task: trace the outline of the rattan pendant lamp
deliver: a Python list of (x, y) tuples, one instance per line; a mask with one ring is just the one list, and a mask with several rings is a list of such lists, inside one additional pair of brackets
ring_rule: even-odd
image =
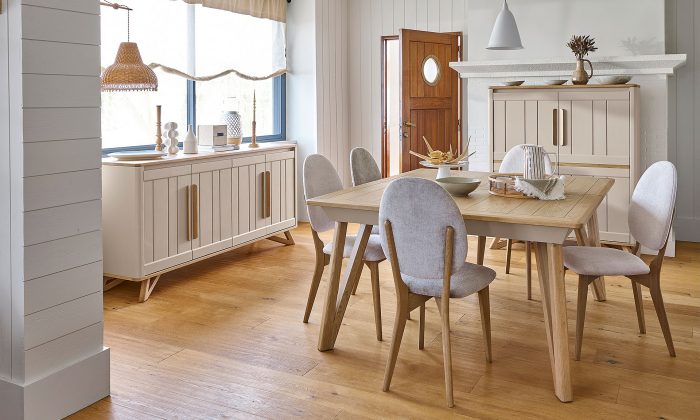
[(129, 14), (132, 9), (126, 6), (105, 1), (100, 3), (101, 5), (111, 7), (115, 9), (122, 9), (127, 11), (127, 42), (122, 42), (119, 47), (114, 63), (105, 69), (101, 76), (101, 91), (157, 91), (158, 85), (158, 80), (153, 70), (143, 63), (137, 44), (130, 41), (130, 27)]

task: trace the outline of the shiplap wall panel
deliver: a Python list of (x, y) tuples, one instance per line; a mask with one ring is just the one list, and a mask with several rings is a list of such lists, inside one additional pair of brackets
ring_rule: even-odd
[(95, 169), (101, 169), (101, 142), (99, 138), (94, 139), (86, 139), (25, 143), (24, 148), (24, 163), (25, 177)]
[(101, 291), (25, 316), (26, 329), (25, 342), (25, 350), (33, 349), (38, 346), (86, 327), (102, 322), (102, 293)]
[[(363, 146), (371, 152), (378, 164), (381, 162), (381, 135), (382, 131), (381, 112), (381, 36), (399, 35), (399, 30), (403, 28), (440, 32), (457, 31), (467, 34), (467, 0), (359, 0), (347, 2), (348, 16), (347, 41), (349, 68), (347, 79), (349, 99), (344, 103), (349, 109), (345, 114), (348, 119), (348, 146), (343, 158), (347, 160), (350, 148)], [(461, 113), (466, 116), (464, 108)]]
[(29, 280), (99, 261), (102, 259), (102, 240), (100, 230), (83, 234), (29, 246), (25, 247), (25, 280)]
[[(100, 47), (95, 45), (76, 44), (28, 40), (23, 40), (22, 47), (24, 52), (23, 59), (23, 73), (28, 74), (35, 73), (61, 75), (80, 75), (91, 76), (100, 73)], [(65, 60), (68, 56), (71, 60)]]
[(94, 0), (22, 0), (22, 4), (28, 5), (41, 6), (47, 8), (78, 12), (96, 15), (100, 14), (100, 9), (99, 2)]
[(101, 344), (103, 329), (103, 323), (99, 322), (48, 342), (44, 345), (38, 346), (25, 352), (25, 359), (27, 366), (27, 370), (26, 374), (29, 381), (40, 378), (49, 372), (56, 371), (65, 366), (65, 361), (70, 360), (75, 358), (80, 359), (88, 357), (102, 351)]
[(102, 291), (102, 272), (103, 268), (101, 260), (35, 279), (25, 282), (25, 316), (83, 296)]
[(22, 10), (22, 38), (26, 39), (81, 44), (100, 45), (100, 20), (92, 14), (61, 10), (52, 8), (23, 5)]
[(25, 245), (31, 245), (63, 238), (94, 231), (101, 230), (101, 200), (93, 200), (85, 202), (25, 212), (24, 219)]
[(100, 169), (95, 170), (89, 170), (31, 177), (25, 179), (24, 188), (25, 211), (28, 211), (80, 202), (89, 201), (101, 198), (101, 190)]
[(46, 75), (26, 74), (23, 78), (24, 102), (25, 108), (89, 107), (97, 107), (101, 106), (100, 85), (100, 80), (99, 76)]
[(40, 142), (58, 140), (99, 138), (101, 134), (100, 110), (98, 107), (88, 108), (82, 108), (46, 108), (24, 109), (23, 116), (24, 142)]

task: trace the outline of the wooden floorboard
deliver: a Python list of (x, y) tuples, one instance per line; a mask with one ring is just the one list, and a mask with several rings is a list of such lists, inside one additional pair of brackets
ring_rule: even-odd
[[(407, 325), (390, 392), (380, 391), (393, 326), (395, 299), (389, 263), (380, 264), (384, 342), (376, 342), (369, 271), (364, 269), (357, 294), (351, 298), (334, 351), (323, 353), (316, 351), (318, 332), (328, 273), (324, 276), (309, 324), (301, 323), (313, 267), (313, 245), (308, 224), (294, 230), (295, 246), (283, 246), (266, 240), (164, 275), (147, 303), (137, 303), (138, 285), (126, 282), (105, 293), (105, 344), (111, 348), (112, 395), (71, 416), (76, 419), (259, 418), (365, 418), (388, 417), (436, 418), (697, 418), (700, 406), (700, 244), (678, 243), (676, 258), (664, 261), (662, 287), (678, 358), (669, 358), (648, 291), (643, 293), (648, 334), (638, 335), (631, 284), (626, 278), (607, 277), (607, 302), (589, 300), (581, 361), (571, 361), (575, 402), (563, 405), (554, 397), (538, 286), (533, 284), (533, 301), (526, 300), (523, 247), (514, 246), (511, 275), (504, 274), (505, 250), (487, 250), (485, 262), (499, 273), (491, 288), (491, 314), (494, 363), (485, 362), (477, 296), (451, 302), (453, 361), (456, 408), (448, 409), (445, 404), (439, 317), (435, 304), (429, 301), (426, 312), (425, 350), (418, 350), (417, 313)], [(566, 277), (569, 328), (572, 352), (577, 278), (569, 272)], [(476, 240), (470, 237), (469, 261), (475, 261)]]

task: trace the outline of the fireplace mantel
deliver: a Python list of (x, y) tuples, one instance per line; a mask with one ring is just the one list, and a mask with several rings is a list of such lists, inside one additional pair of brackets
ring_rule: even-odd
[[(536, 59), (451, 62), (450, 67), (457, 71), (462, 78), (490, 78), (529, 77), (569, 77), (574, 67), (574, 57), (564, 58)], [(657, 55), (621, 56), (611, 57), (591, 57), (595, 75), (615, 75), (619, 74), (636, 75), (652, 75), (671, 76), (677, 68), (685, 64), (687, 58), (686, 54), (665, 54)]]

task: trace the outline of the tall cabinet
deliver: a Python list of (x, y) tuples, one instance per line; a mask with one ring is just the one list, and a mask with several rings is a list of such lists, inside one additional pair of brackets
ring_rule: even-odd
[(564, 175), (590, 175), (615, 178), (615, 184), (597, 211), (602, 241), (627, 244), (632, 242), (627, 222), (627, 215), (631, 196), (639, 176), (639, 145), (640, 141), (639, 114), (639, 85), (618, 85), (490, 87), (489, 96), (490, 125), (489, 130), (489, 146), (491, 169), (497, 170), (506, 152), (514, 146), (524, 143), (542, 145), (559, 163), (560, 173)]
[(179, 155), (156, 161), (124, 162), (105, 159), (102, 167), (103, 193), (103, 223), (104, 273), (107, 289), (125, 280), (141, 282), (141, 301), (147, 299), (161, 274), (257, 240), (284, 232), (286, 239), (273, 238), (285, 244), (294, 243), (288, 231), (296, 226), (296, 146), (290, 143), (263, 144), (260, 148), (229, 152)]

